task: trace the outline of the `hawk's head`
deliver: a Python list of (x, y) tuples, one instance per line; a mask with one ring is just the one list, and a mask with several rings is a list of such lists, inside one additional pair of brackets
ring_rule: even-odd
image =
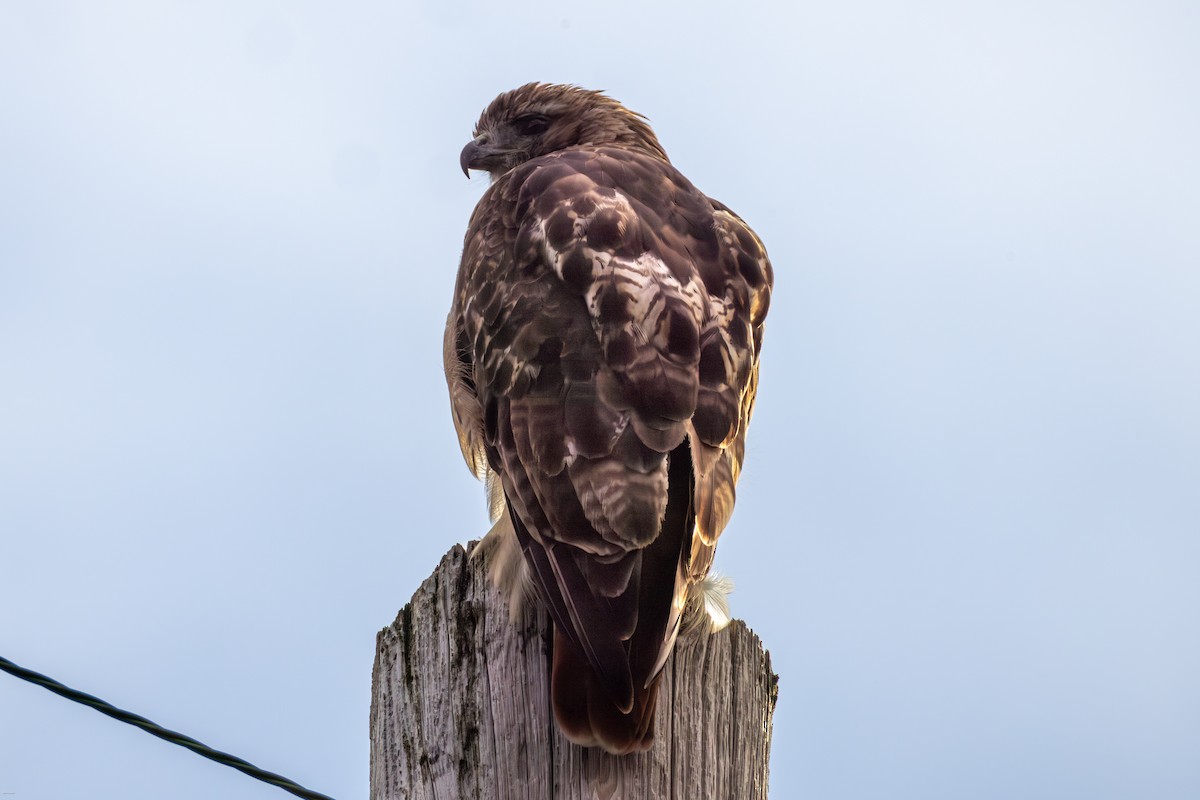
[(599, 92), (566, 85), (531, 83), (500, 95), (485, 109), (476, 125), (473, 140), (461, 151), (460, 162), (465, 174), (470, 169), (487, 170), (494, 180), (527, 160), (577, 145), (614, 145), (640, 149), (663, 160), (667, 157), (645, 118)]

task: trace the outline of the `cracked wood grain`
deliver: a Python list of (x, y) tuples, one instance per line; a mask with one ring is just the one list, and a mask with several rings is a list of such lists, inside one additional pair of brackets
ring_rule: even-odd
[(390, 626), (378, 633), (370, 715), (371, 800), (766, 800), (772, 716), (777, 695), (777, 678), (759, 639), (740, 620), (718, 633), (703, 633), (681, 640), (666, 666), (659, 702), (655, 746), (645, 754), (621, 757), (571, 744), (556, 730), (549, 710), (547, 618), (535, 607), (510, 624), (507, 605), (487, 580), (485, 560), (468, 558), (467, 550), (458, 545), (449, 552)]

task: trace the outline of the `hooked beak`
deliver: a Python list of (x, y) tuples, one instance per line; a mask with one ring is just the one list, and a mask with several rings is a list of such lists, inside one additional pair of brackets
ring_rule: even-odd
[(468, 143), (460, 153), (460, 165), (465, 175), (469, 178), (469, 170), (473, 169), (490, 171), (501, 163), (506, 155), (506, 151), (498, 148), (486, 141), (478, 138)]

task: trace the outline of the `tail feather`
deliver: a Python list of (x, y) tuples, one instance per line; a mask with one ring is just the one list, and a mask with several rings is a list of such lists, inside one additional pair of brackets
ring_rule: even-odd
[(533, 516), (543, 530), (536, 536), (521, 515), (532, 510), (508, 497), (508, 520), (530, 576), (554, 624), (554, 639), (551, 696), (557, 724), (571, 741), (584, 746), (599, 746), (614, 754), (643, 752), (653, 747), (655, 710), (661, 670), (674, 645), (688, 596), (690, 547), (694, 525), (693, 472), (689, 449), (683, 444), (667, 455), (668, 497), (657, 535), (643, 546), (621, 553), (597, 554), (554, 538), (547, 520)]
[(571, 742), (587, 747), (598, 746), (613, 754), (623, 755), (648, 751), (654, 744), (654, 720), (661, 673), (646, 686), (635, 686), (633, 705), (629, 713), (623, 713), (612, 700), (609, 693), (575, 645), (556, 625), (553, 643), (553, 666), (551, 682), (553, 712), (559, 727)]

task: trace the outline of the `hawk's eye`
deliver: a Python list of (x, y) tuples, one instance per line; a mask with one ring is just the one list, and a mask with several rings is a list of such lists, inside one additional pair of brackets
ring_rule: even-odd
[(527, 114), (516, 118), (513, 123), (516, 130), (520, 135), (527, 136), (531, 136), (540, 134), (546, 131), (550, 125), (550, 119), (544, 115), (538, 114)]

